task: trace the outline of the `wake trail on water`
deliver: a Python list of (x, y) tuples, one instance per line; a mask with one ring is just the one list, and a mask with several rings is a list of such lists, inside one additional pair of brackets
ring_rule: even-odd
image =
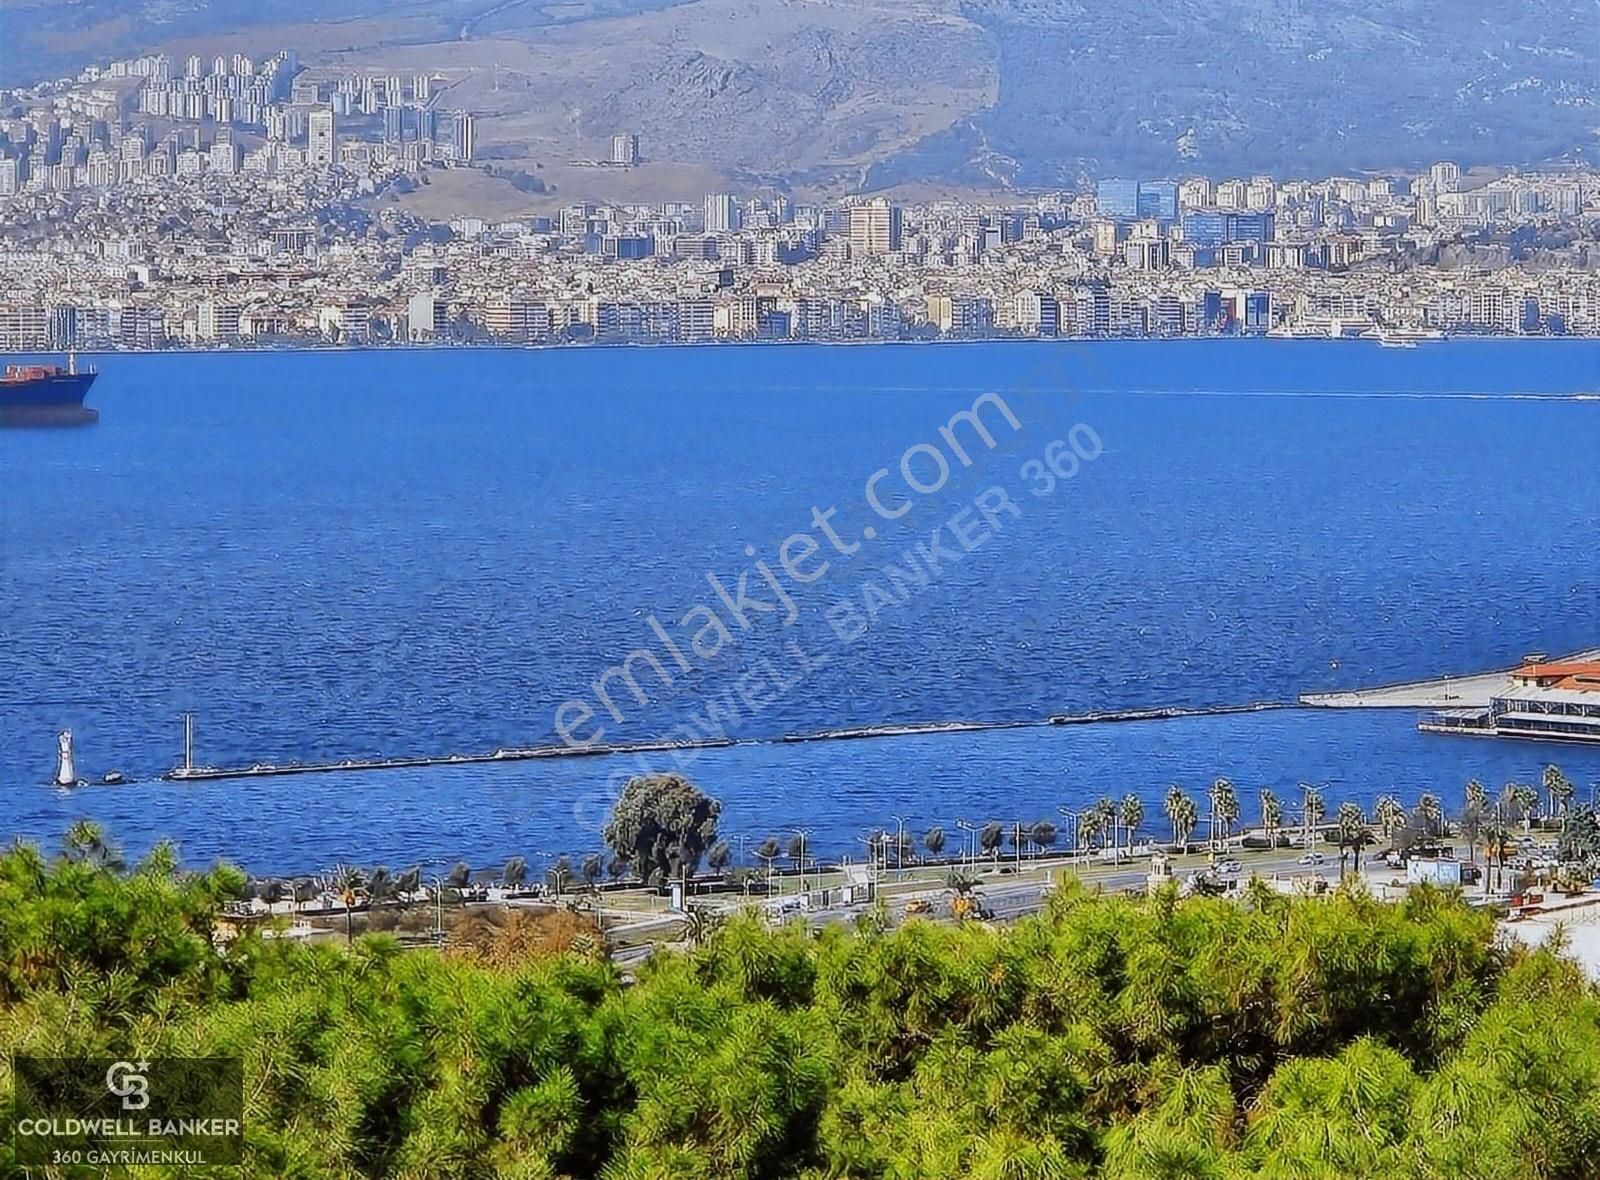
[[(1230, 390), (1060, 386), (1032, 388), (1004, 388), (1000, 392), (1013, 395), (1062, 394), (1104, 396), (1116, 395), (1181, 397), (1194, 396), (1233, 398), (1319, 398), (1377, 400), (1433, 400), (1590, 402), (1600, 400), (1600, 392), (1545, 393), (1533, 392), (1316, 390)], [(872, 385), (856, 387), (828, 387), (824, 392), (840, 394), (921, 394), (936, 396), (948, 394), (962, 396), (990, 390), (993, 386), (985, 385), (933, 387)], [(815, 385), (769, 386), (765, 390), (778, 393), (819, 393)]]

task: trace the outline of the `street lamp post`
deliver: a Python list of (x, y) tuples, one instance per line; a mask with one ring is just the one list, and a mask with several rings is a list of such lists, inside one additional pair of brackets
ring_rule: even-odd
[(1309, 805), (1309, 796), (1311, 792), (1321, 793), (1321, 788), (1316, 784), (1305, 781), (1296, 783), (1302, 794), (1302, 834), (1303, 847), (1307, 852), (1312, 851), (1310, 810)]
[(869, 867), (876, 873), (879, 867), (880, 854), (884, 861), (883, 867), (886, 872), (887, 836), (880, 828), (864, 828), (859, 830), (868, 849), (869, 856), (868, 861)]
[(1069, 846), (1071, 855), (1075, 857), (1079, 849), (1080, 839), (1080, 819), (1082, 812), (1064, 807), (1057, 807), (1058, 812), (1070, 822), (1071, 836)]
[(814, 829), (807, 827), (802, 827), (794, 829), (799, 841), (799, 855), (798, 859), (799, 877), (799, 892), (806, 893), (806, 856), (805, 852), (806, 838), (813, 833)]
[(896, 858), (897, 880), (904, 880), (904, 872), (903, 857), (904, 853), (906, 817), (893, 813), (892, 817), (897, 823)]
[[(445, 884), (443, 872), (436, 872), (430, 875), (433, 883), (435, 918), (435, 941), (442, 944), (443, 940), (442, 905), (443, 891)], [(451, 863), (448, 859), (441, 858), (427, 863), (432, 867), (443, 869)]]
[[(541, 867), (541, 882), (547, 886), (554, 884), (554, 900), (559, 904), (560, 898), (560, 875), (552, 867)], [(539, 858), (542, 866), (547, 859), (557, 857), (558, 854), (542, 849), (535, 848), (529, 850), (533, 855)]]
[[(1503, 803), (1497, 798), (1495, 802), (1496, 826), (1496, 852), (1501, 863), (1497, 877), (1497, 889), (1504, 889), (1504, 871), (1503, 867), (1504, 845), (1506, 834)], [(1487, 882), (1489, 874), (1485, 874)], [(1491, 867), (1492, 863), (1495, 858), (1491, 858)]]
[[(964, 819), (958, 819), (955, 824), (963, 833), (963, 850), (962, 859), (964, 868), (971, 870), (976, 859), (976, 835), (979, 830), (978, 826), (970, 823)], [(971, 859), (969, 862), (969, 843), (972, 847)]]

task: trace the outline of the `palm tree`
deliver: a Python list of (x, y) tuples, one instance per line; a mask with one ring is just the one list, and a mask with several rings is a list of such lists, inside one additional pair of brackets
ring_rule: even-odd
[(770, 893), (775, 862), (780, 855), (780, 843), (775, 837), (769, 836), (754, 850), (754, 855), (765, 862), (767, 870), (767, 888)]
[[(1504, 887), (1506, 861), (1511, 849), (1510, 832), (1505, 823), (1498, 817), (1489, 823), (1485, 838), (1486, 857), (1491, 866), (1498, 864), (1498, 883), (1500, 888)], [(1485, 872), (1485, 893), (1489, 891), (1489, 874)]]
[(366, 890), (369, 904), (375, 905), (388, 899), (393, 894), (394, 884), (390, 871), (385, 865), (376, 865), (367, 876)]
[(578, 874), (584, 881), (584, 885), (593, 893), (600, 883), (600, 875), (605, 872), (605, 862), (598, 852), (590, 852), (578, 866)]
[(984, 825), (979, 834), (979, 845), (983, 852), (992, 854), (997, 866), (1000, 849), (1003, 843), (1004, 833), (1003, 825), (996, 821), (990, 821)]
[(330, 878), (329, 890), (343, 903), (346, 921), (347, 945), (353, 943), (353, 926), (352, 922), (353, 908), (365, 884), (364, 876), (358, 868), (345, 864), (341, 864), (335, 868)]
[(1055, 824), (1047, 819), (1041, 819), (1033, 824), (1029, 830), (1029, 838), (1036, 847), (1042, 850), (1054, 845), (1058, 836), (1058, 830)]
[(1406, 821), (1406, 813), (1404, 807), (1394, 796), (1386, 794), (1377, 799), (1374, 816), (1386, 840), (1392, 842), (1395, 834)]
[(1130, 855), (1136, 841), (1137, 833), (1144, 817), (1142, 801), (1133, 793), (1128, 793), (1121, 802), (1122, 821), (1127, 834), (1127, 847)]
[(1303, 844), (1309, 850), (1312, 846), (1311, 832), (1321, 821), (1325, 814), (1325, 804), (1321, 790), (1310, 784), (1302, 784)]
[(1525, 831), (1531, 830), (1531, 820), (1538, 818), (1538, 811), (1539, 797), (1538, 792), (1533, 786), (1521, 783), (1519, 796), (1521, 800), (1521, 806), (1525, 819)]
[(1198, 824), (1199, 817), (1198, 806), (1193, 798), (1183, 794), (1178, 806), (1175, 819), (1176, 843), (1186, 848)]
[(1270, 848), (1277, 849), (1277, 835), (1282, 825), (1284, 814), (1281, 802), (1270, 788), (1262, 788), (1259, 794), (1261, 819)]
[(1218, 778), (1213, 782), (1209, 794), (1211, 806), (1214, 840), (1216, 825), (1221, 824), (1223, 842), (1225, 843), (1231, 834), (1232, 826), (1239, 819), (1240, 810), (1237, 795), (1231, 782), (1225, 778)]
[(1019, 864), (1030, 842), (1031, 825), (1025, 828), (1019, 820), (1014, 820), (1006, 830), (1006, 838), (1015, 853), (1015, 859)]
[(1547, 765), (1542, 773), (1542, 786), (1551, 803), (1551, 814), (1564, 816), (1576, 788), (1555, 765)]
[(1488, 808), (1488, 799), (1487, 792), (1483, 784), (1474, 777), (1468, 781), (1464, 788), (1464, 805), (1467, 810), (1475, 808), (1480, 812), (1486, 812)]
[(1078, 835), (1080, 847), (1089, 848), (1104, 829), (1104, 819), (1097, 805), (1085, 810), (1080, 817), (1078, 827)]
[(1188, 799), (1187, 795), (1176, 783), (1168, 788), (1163, 800), (1163, 811), (1171, 823), (1172, 840), (1173, 844), (1179, 844), (1179, 816), (1183, 812), (1185, 803)]
[(1522, 797), (1519, 793), (1518, 783), (1508, 782), (1503, 786), (1494, 803), (1494, 809), (1497, 816), (1507, 827), (1512, 822), (1520, 818), (1519, 813)]
[[(887, 870), (889, 858), (892, 851), (896, 850), (897, 835), (886, 830), (878, 833), (878, 854), (881, 865)], [(897, 865), (903, 865), (904, 857), (903, 852), (899, 852)]]
[(392, 893), (399, 898), (403, 908), (409, 905), (413, 895), (420, 889), (421, 881), (421, 865), (413, 865), (404, 870), (394, 881)]
[(1476, 858), (1476, 846), (1484, 833), (1489, 814), (1487, 807), (1473, 800), (1469, 796), (1457, 826), (1458, 833), (1469, 842), (1469, 860), (1475, 862)]
[(1442, 804), (1438, 796), (1431, 792), (1424, 792), (1419, 798), (1416, 811), (1426, 830), (1433, 836), (1442, 836), (1444, 815)]
[(946, 845), (946, 834), (942, 827), (936, 825), (928, 830), (923, 837), (923, 844), (930, 856), (938, 857)]
[(897, 871), (903, 868), (907, 860), (914, 857), (915, 847), (914, 840), (910, 834), (901, 829), (897, 834), (893, 842), (895, 847)]
[(553, 883), (556, 900), (560, 900), (561, 890), (571, 879), (571, 866), (569, 857), (564, 854), (558, 856), (547, 872), (547, 879)]
[(97, 823), (87, 820), (78, 820), (71, 824), (62, 839), (63, 854), (67, 860), (97, 868), (119, 872), (126, 866), (123, 857), (117, 849), (105, 836), (104, 829)]
[(1080, 820), (1080, 825), (1088, 834), (1088, 842), (1098, 838), (1102, 849), (1113, 837), (1113, 827), (1115, 823), (1115, 806), (1110, 797), (1101, 796), (1085, 810)]
[(888, 871), (888, 861), (891, 848), (894, 843), (894, 838), (886, 830), (878, 829), (869, 833), (866, 839), (869, 853), (869, 861), (874, 861), (880, 864), (884, 870)]
[(951, 869), (946, 878), (946, 885), (959, 896), (967, 896), (973, 893), (979, 883), (978, 879), (958, 869)]
[(513, 856), (506, 862), (502, 874), (502, 886), (508, 890), (517, 890), (525, 883), (527, 876), (527, 864), (526, 859), (520, 856)]
[(1530, 785), (1518, 783), (1509, 783), (1503, 791), (1503, 796), (1509, 803), (1512, 811), (1520, 817), (1524, 826), (1524, 832), (1531, 831), (1531, 823), (1538, 806), (1538, 792)]
[(1355, 872), (1360, 873), (1360, 851), (1366, 837), (1366, 819), (1358, 804), (1348, 801), (1340, 804), (1336, 816), (1336, 828), (1340, 859), (1340, 876), (1344, 878), (1347, 850), (1354, 849), (1355, 859)]
[(1489, 809), (1487, 791), (1480, 781), (1474, 778), (1468, 780), (1463, 789), (1463, 807), (1460, 819), (1459, 830), (1469, 843), (1469, 860), (1475, 861), (1476, 845), (1482, 833)]

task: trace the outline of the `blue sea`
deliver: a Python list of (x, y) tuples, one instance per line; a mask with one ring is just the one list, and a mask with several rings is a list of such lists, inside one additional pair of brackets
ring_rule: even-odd
[[(191, 864), (226, 855), (261, 873), (310, 871), (339, 862), (402, 864), (588, 852), (619, 784), (640, 769), (681, 770), (724, 802), (723, 829), (752, 841), (804, 824), (819, 847), (855, 850), (872, 826), (1039, 819), (1103, 793), (1141, 793), (1154, 828), (1165, 788), (1231, 777), (1249, 805), (1258, 787), (1320, 782), (1333, 800), (1435, 789), (1455, 801), (1466, 778), (1532, 780), (1553, 759), (1588, 793), (1600, 780), (1600, 750), (1420, 736), (1412, 713), (1299, 710), (812, 743), (190, 784), (158, 781), (180, 756), (182, 713), (196, 713), (196, 761), (220, 765), (472, 752), (596, 737), (606, 743), (718, 734), (749, 741), (848, 727), (951, 721), (1038, 721), (1056, 713), (1294, 701), (1298, 693), (1508, 667), (1530, 649), (1559, 653), (1600, 644), (1600, 348), (1583, 341), (1451, 340), (1400, 351), (1363, 343), (1253, 340), (146, 355), (98, 357), (94, 427), (0, 433), (0, 834), (53, 843), (75, 817), (98, 817), (131, 853), (171, 837)], [(130, 784), (59, 792), (47, 785), (60, 727), (74, 731), (80, 775), (122, 770)]]

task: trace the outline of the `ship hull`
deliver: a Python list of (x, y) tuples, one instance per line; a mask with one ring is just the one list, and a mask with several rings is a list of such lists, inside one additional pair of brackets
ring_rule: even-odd
[(82, 404), (95, 378), (95, 373), (59, 373), (25, 380), (0, 382), (0, 426), (55, 426), (88, 424), (97, 420), (99, 412)]

